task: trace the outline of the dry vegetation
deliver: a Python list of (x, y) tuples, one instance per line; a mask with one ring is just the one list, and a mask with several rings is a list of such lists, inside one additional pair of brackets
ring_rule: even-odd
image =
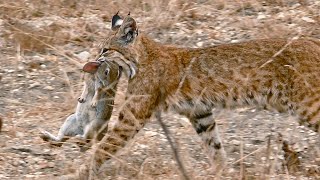
[[(61, 148), (51, 147), (39, 138), (39, 129), (43, 128), (52, 132), (56, 132), (66, 117), (73, 112), (82, 84), (82, 74), (79, 68), (86, 61), (95, 57), (98, 45), (108, 32), (112, 15), (119, 10), (125, 14), (129, 12), (138, 20), (140, 30), (160, 42), (192, 47), (198, 47), (254, 39), (276, 37), (288, 38), (308, 36), (320, 39), (320, 0), (312, 0), (171, 0), (158, 1), (154, 0), (123, 0), (115, 1), (99, 0), (91, 1), (79, 0), (20, 0), (12, 1), (0, 0), (0, 63), (0, 115), (4, 121), (0, 138), (0, 179), (50, 179), (75, 171), (91, 152), (81, 153), (74, 143), (67, 143)], [(294, 119), (286, 115), (248, 108), (231, 111), (216, 112), (228, 156), (228, 165), (220, 179), (320, 179), (320, 136), (297, 124)], [(177, 165), (173, 159), (172, 152), (160, 126), (156, 121), (152, 120), (123, 152), (105, 166), (109, 179), (176, 179), (179, 175)], [(180, 154), (190, 179), (214, 179), (205, 152), (201, 147), (201, 141), (185, 118), (169, 112), (163, 118), (178, 146)], [(111, 120), (116, 120), (117, 109), (123, 100), (126, 82), (123, 78), (116, 100), (115, 114)]]

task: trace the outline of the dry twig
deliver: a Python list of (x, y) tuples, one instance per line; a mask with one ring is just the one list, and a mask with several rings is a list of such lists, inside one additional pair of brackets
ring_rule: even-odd
[(156, 118), (161, 126), (168, 141), (173, 152), (175, 160), (176, 160), (177, 164), (182, 175), (185, 180), (190, 180), (189, 176), (187, 174), (184, 166), (181, 160), (178, 152), (178, 148), (174, 145), (173, 140), (171, 138), (169, 130), (162, 120), (161, 115), (161, 110), (158, 110), (155, 115), (156, 117)]

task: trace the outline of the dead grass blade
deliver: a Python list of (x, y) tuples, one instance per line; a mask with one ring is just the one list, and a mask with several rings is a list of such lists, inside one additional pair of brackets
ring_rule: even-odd
[(69, 60), (69, 61), (75, 65), (81, 70), (83, 65), (76, 60), (68, 56), (67, 53), (62, 50), (55, 47), (39, 39), (30, 33), (28, 33), (14, 26), (7, 22), (4, 22), (8, 25), (14, 29), (34, 39), (43, 44), (49, 48), (53, 50), (59, 54), (60, 55), (64, 57)]
[(161, 116), (161, 112), (159, 109), (156, 113), (156, 118), (161, 126), (168, 141), (173, 152), (174, 156), (175, 159), (179, 168), (181, 174), (185, 180), (190, 180), (189, 176), (188, 176), (184, 166), (179, 155), (177, 147), (174, 144), (171, 138), (169, 130), (166, 126), (162, 120)]

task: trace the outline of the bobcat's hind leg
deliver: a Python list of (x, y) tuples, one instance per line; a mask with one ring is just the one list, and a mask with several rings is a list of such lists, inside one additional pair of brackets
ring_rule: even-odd
[[(81, 137), (82, 141), (82, 145), (81, 143), (77, 144), (80, 146), (80, 151), (82, 152), (86, 151), (91, 147), (93, 139), (99, 141), (104, 137), (107, 132), (108, 128), (108, 121), (103, 120), (99, 119), (96, 119), (94, 120), (84, 128), (84, 133)], [(85, 140), (85, 144), (84, 142)]]
[(200, 136), (208, 152), (210, 160), (215, 171), (215, 173), (220, 173), (226, 165), (226, 154), (224, 149), (222, 143), (215, 120), (211, 111), (207, 112), (203, 112), (199, 114), (193, 115), (193, 116), (189, 118), (198, 135)]
[(136, 96), (131, 99), (126, 106), (126, 107), (121, 110), (119, 114), (119, 118), (113, 129), (112, 128), (95, 147), (94, 150), (94, 154), (91, 160), (80, 168), (78, 174), (81, 178), (79, 179), (90, 179), (90, 177), (99, 177), (103, 170), (100, 169), (102, 165), (105, 161), (109, 159), (119, 150), (126, 145), (129, 140), (131, 140), (148, 121), (154, 111), (157, 107), (159, 102), (158, 99), (158, 93), (153, 95)]

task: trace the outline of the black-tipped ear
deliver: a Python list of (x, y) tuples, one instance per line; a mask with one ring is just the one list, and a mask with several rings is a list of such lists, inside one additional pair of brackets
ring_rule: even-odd
[(123, 21), (121, 17), (118, 15), (119, 11), (112, 17), (112, 28), (110, 28), (114, 31), (118, 29), (119, 29), (119, 28), (121, 25)]
[(83, 67), (83, 71), (88, 73), (92, 73), (92, 74), (96, 72), (101, 64), (100, 62), (96, 61), (92, 62), (90, 62), (86, 63)]

